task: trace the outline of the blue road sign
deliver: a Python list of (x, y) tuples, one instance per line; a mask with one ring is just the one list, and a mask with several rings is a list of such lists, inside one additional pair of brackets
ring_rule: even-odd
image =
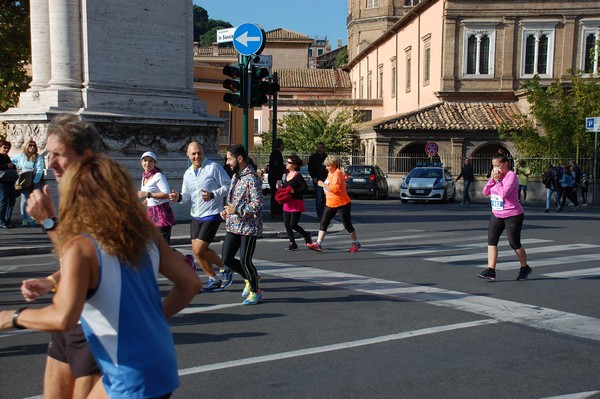
[(244, 23), (237, 28), (234, 33), (233, 40), (234, 48), (241, 54), (247, 56), (260, 53), (264, 47), (265, 41), (265, 33), (261, 28), (254, 24), (248, 23)]
[(600, 117), (586, 117), (586, 130), (589, 132), (600, 132)]

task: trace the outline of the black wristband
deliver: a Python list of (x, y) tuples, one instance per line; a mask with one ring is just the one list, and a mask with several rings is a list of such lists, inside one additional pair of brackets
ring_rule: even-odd
[(180, 193), (178, 193), (178, 198), (177, 202), (181, 202), (182, 200), (182, 194)]
[(212, 200), (213, 198), (214, 200), (215, 196), (214, 192), (210, 192), (210, 196)]
[(20, 326), (18, 323), (18, 318), (21, 312), (26, 309), (28, 308), (28, 306), (24, 306), (22, 307), (17, 309), (13, 315), (12, 318), (12, 324), (15, 329), (24, 329), (24, 327)]

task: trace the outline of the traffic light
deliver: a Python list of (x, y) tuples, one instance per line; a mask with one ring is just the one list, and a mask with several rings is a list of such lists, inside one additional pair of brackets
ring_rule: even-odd
[(244, 107), (245, 97), (243, 64), (231, 64), (223, 67), (223, 74), (230, 77), (230, 78), (224, 80), (223, 87), (229, 90), (229, 92), (224, 94), (223, 100), (228, 103), (238, 107)]
[(269, 77), (269, 71), (267, 68), (263, 68), (252, 66), (251, 69), (251, 96), (250, 105), (254, 107), (261, 106), (269, 101), (265, 92), (263, 92), (264, 87), (263, 83), (265, 78)]

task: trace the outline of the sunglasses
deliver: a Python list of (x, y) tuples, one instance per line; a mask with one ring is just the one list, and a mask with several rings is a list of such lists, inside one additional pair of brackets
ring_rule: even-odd
[(290, 164), (294, 164), (294, 162), (288, 161), (285, 163)]
[(28, 147), (32, 148), (30, 147), (32, 147), (36, 148), (34, 147), (37, 147), (37, 145), (32, 143), (31, 145), (30, 143)]

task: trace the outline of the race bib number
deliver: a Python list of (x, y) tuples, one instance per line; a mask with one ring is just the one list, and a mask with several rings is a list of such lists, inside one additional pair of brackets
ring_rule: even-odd
[(501, 196), (492, 194), (490, 198), (492, 210), (497, 211), (502, 211), (504, 207), (504, 205), (503, 200)]

